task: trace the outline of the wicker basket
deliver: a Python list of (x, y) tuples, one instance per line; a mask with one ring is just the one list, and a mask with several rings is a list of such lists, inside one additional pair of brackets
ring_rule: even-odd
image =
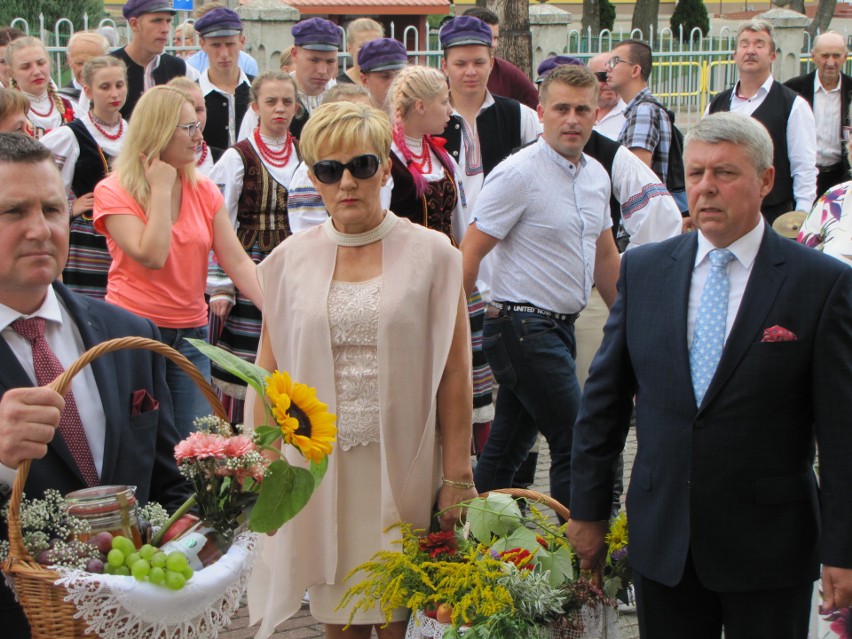
[[(30, 469), (31, 461), (27, 460), (20, 464), (10, 497), (8, 523), (10, 553), (1, 570), (13, 578), (18, 601), (23, 608), (29, 623), (33, 639), (75, 639), (95, 636), (85, 633), (86, 625), (82, 619), (75, 618), (77, 610), (74, 604), (65, 601), (66, 591), (64, 587), (53, 585), (60, 575), (36, 562), (28, 553), (23, 542), (20, 520), (20, 507), (25, 483)], [(215, 392), (191, 362), (178, 352), (163, 343), (150, 339), (134, 337), (125, 337), (104, 342), (87, 351), (62, 374), (48, 385), (64, 396), (74, 376), (100, 355), (124, 349), (143, 349), (159, 353), (173, 362), (189, 375), (210, 402), (214, 414), (224, 419), (228, 418)]]

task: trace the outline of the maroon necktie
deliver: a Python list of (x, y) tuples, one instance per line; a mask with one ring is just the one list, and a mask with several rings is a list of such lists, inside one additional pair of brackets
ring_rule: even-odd
[[(69, 389), (65, 398), (66, 404), (61, 416), (59, 429), (87, 485), (96, 487), (99, 483), (99, 479), (90, 448), (86, 437), (73, 393)], [(45, 319), (40, 317), (25, 319), (19, 319), (11, 323), (11, 328), (31, 343), (35, 373), (38, 384), (43, 386), (48, 384), (65, 371), (44, 336)]]

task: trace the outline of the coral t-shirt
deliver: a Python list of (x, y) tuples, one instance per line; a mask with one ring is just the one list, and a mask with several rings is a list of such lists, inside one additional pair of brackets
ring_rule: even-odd
[(115, 175), (110, 175), (95, 187), (93, 213), (95, 229), (106, 236), (108, 248), (113, 260), (109, 271), (106, 301), (153, 321), (158, 326), (168, 328), (190, 328), (208, 324), (208, 311), (204, 296), (207, 274), (208, 256), (212, 246), (212, 220), (224, 201), (219, 189), (209, 180), (199, 175), (195, 188), (186, 178), (182, 178), (182, 199), (178, 220), (173, 224), (169, 255), (162, 269), (148, 269), (121, 250), (105, 228), (105, 218), (110, 215), (134, 215), (146, 223), (147, 217), (143, 209), (119, 183)]

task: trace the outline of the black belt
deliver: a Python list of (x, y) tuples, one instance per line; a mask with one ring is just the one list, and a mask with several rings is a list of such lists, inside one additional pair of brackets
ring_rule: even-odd
[(841, 162), (834, 165), (826, 166), (817, 166), (818, 172), (821, 173), (831, 173), (843, 170), (843, 163)]
[(504, 314), (509, 314), (513, 312), (520, 312), (533, 313), (552, 318), (553, 319), (573, 324), (579, 316), (579, 313), (573, 314), (558, 313), (550, 310), (543, 309), (527, 303), (503, 302), (493, 301), (488, 304)]

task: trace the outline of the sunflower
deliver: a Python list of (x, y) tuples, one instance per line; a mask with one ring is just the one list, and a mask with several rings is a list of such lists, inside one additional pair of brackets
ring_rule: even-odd
[(336, 436), (335, 415), (328, 413), (328, 406), (317, 399), (315, 389), (304, 384), (293, 382), (288, 373), (276, 370), (266, 381), (266, 393), (272, 403), (272, 411), (286, 442), (297, 447), (306, 458), (316, 463), (332, 452), (332, 444)]

